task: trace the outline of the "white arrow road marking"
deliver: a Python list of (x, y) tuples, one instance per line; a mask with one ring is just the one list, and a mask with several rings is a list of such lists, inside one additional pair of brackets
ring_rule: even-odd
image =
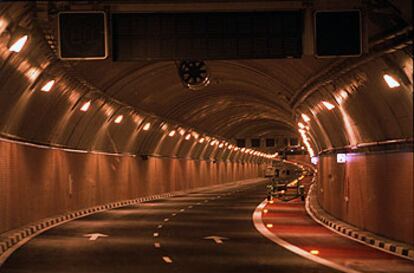
[(85, 234), (84, 237), (89, 237), (89, 240), (93, 240), (92, 241), (96, 240), (100, 237), (108, 237), (108, 235), (98, 233), (95, 233), (91, 234)]
[(204, 239), (209, 240), (214, 240), (215, 242), (215, 243), (219, 244), (223, 244), (223, 240), (228, 240), (228, 238), (219, 236), (207, 236), (209, 237), (205, 237)]

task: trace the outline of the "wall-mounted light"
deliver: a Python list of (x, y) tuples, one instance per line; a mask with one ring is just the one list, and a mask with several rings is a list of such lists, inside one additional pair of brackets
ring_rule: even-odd
[(400, 85), (399, 81), (393, 76), (389, 74), (385, 74), (384, 73), (383, 78), (387, 84), (390, 89), (391, 87), (391, 89), (399, 87)]
[(302, 119), (306, 122), (309, 122), (310, 120), (309, 116), (303, 113), (301, 115)]
[(217, 142), (214, 140), (210, 142), (211, 147), (212, 146)]
[(150, 129), (151, 125), (151, 124), (152, 123), (148, 122), (143, 126), (143, 130), (146, 131), (148, 131)]
[(206, 140), (204, 138), (200, 138), (199, 141), (199, 143), (202, 143)]
[(177, 131), (173, 130), (169, 132), (171, 133), (167, 134), (171, 137), (172, 137), (177, 133), (175, 132)]
[(119, 115), (115, 118), (114, 123), (119, 124), (121, 123), (123, 119), (123, 115)]
[(8, 47), (9, 51), (18, 53), (19, 52), (20, 52), (26, 43), (28, 39), (28, 35), (24, 35), (20, 36), (14, 35), (10, 40), (8, 44), (9, 45)]
[(317, 165), (319, 160), (319, 158), (314, 156), (315, 157), (311, 157), (311, 163), (315, 165)]
[(185, 130), (184, 129), (180, 129), (179, 132), (179, 133), (182, 137), (185, 133)]
[(91, 105), (91, 101), (90, 100), (86, 102), (81, 106), (80, 110), (84, 112), (88, 111), (88, 109), (89, 109)]
[(344, 153), (338, 153), (337, 156), (337, 163), (346, 163), (347, 159), (346, 154)]
[(219, 148), (223, 148), (224, 144), (222, 143), (220, 143), (219, 146)]
[(326, 101), (322, 101), (322, 104), (329, 110), (331, 110), (335, 108), (336, 107), (332, 104)]
[(45, 84), (44, 84), (40, 90), (44, 92), (49, 92), (52, 88), (55, 82), (55, 80), (51, 80), (49, 81)]
[(187, 134), (185, 138), (185, 140), (189, 140), (191, 138), (191, 134)]
[(304, 129), (305, 127), (305, 126), (301, 121), (300, 123), (299, 121), (298, 126), (300, 129)]

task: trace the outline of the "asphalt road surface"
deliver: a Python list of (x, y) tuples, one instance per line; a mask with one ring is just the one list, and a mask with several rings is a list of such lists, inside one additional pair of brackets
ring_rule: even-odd
[(261, 235), (255, 228), (252, 222), (252, 214), (255, 208), (266, 196), (265, 183), (229, 189), (222, 189), (190, 193), (182, 196), (115, 209), (92, 215), (69, 222), (49, 230), (34, 238), (15, 252), (0, 268), (0, 273), (150, 273), (173, 272), (182, 273), (284, 273), (307, 273), (338, 272), (334, 270), (305, 259), (282, 248)]

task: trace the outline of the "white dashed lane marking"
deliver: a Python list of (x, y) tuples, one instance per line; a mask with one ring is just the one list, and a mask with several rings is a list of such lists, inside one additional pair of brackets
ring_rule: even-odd
[(159, 233), (153, 233), (153, 237), (159, 237)]
[(164, 221), (164, 222), (168, 222), (169, 220), (169, 218), (165, 218)]
[(156, 248), (160, 248), (161, 247), (160, 243), (156, 242), (155, 244), (154, 242), (154, 247)]

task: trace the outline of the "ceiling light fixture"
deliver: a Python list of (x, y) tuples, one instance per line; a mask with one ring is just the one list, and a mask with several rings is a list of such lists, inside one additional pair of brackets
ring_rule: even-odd
[(88, 102), (84, 103), (80, 109), (80, 110), (84, 112), (88, 111), (89, 108), (91, 104), (91, 103), (90, 99)]
[(114, 123), (119, 124), (121, 123), (123, 119), (123, 115), (118, 115), (114, 121)]
[(19, 52), (20, 52), (26, 43), (28, 39), (28, 35), (26, 35), (19, 37), (17, 40), (11, 41), (11, 46), (9, 47), (9, 51), (18, 53)]
[(51, 80), (45, 84), (41, 89), (41, 91), (45, 92), (49, 92), (52, 88), (55, 82), (55, 80)]
[(151, 124), (152, 123), (148, 122), (144, 125), (143, 129), (144, 131), (148, 131), (150, 129), (151, 125)]
[(302, 119), (306, 122), (309, 122), (310, 120), (309, 116), (303, 113), (301, 115)]
[(388, 74), (385, 74), (384, 73), (383, 78), (387, 84), (389, 88), (394, 89), (392, 88), (396, 88), (400, 86), (400, 84), (392, 75)]
[(332, 104), (326, 101), (322, 101), (322, 104), (329, 110), (331, 110), (335, 108), (336, 107)]

